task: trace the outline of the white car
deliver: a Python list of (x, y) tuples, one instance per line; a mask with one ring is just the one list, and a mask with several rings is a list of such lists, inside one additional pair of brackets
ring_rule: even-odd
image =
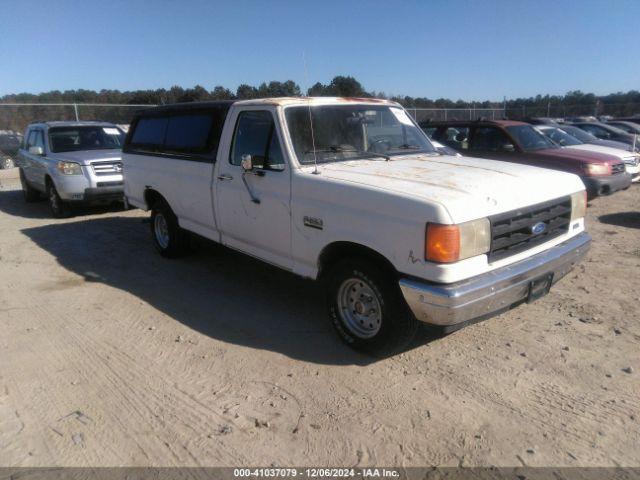
[[(123, 150), (125, 193), (128, 203), (151, 212), (151, 233), (156, 248), (163, 256), (176, 257), (187, 250), (190, 231), (309, 279), (320, 280), (325, 288), (329, 317), (342, 339), (354, 348), (381, 355), (396, 351), (411, 341), (420, 321), (455, 329), (541, 297), (584, 256), (591, 242), (584, 226), (586, 195), (582, 180), (573, 174), (504, 162), (440, 154), (400, 104), (384, 100), (340, 98), (277, 98), (269, 99), (179, 104), (146, 109), (135, 116)], [(248, 277), (241, 287), (250, 303), (252, 279)]]
[(584, 143), (563, 130), (561, 126), (545, 125), (538, 125), (534, 127), (561, 147), (591, 151), (615, 156), (625, 163), (625, 169), (632, 177), (632, 182), (640, 182), (640, 154), (626, 150), (604, 146)]

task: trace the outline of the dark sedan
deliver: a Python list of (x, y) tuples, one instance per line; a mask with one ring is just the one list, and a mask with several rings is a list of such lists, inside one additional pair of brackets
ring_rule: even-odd
[(602, 140), (611, 140), (627, 144), (631, 146), (635, 145), (636, 141), (635, 136), (613, 126), (598, 122), (574, 122), (572, 124)]
[(606, 122), (606, 124), (622, 130), (630, 134), (635, 135), (640, 135), (640, 124), (628, 121), (618, 120), (611, 120)]
[(597, 145), (620, 149), (629, 151), (633, 151), (633, 146), (628, 144), (612, 140), (602, 140), (596, 137), (582, 129), (572, 125), (566, 124), (559, 125), (559, 127), (567, 133), (584, 143)]

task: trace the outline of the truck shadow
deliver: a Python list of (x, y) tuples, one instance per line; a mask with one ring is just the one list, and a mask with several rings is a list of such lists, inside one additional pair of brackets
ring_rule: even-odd
[[(44, 198), (40, 201), (29, 203), (25, 202), (21, 190), (0, 190), (0, 211), (13, 216), (36, 219), (53, 219), (47, 202)], [(103, 214), (109, 212), (124, 210), (121, 203), (116, 203), (111, 205), (99, 206), (74, 206), (71, 217), (84, 215)]]
[(620, 212), (617, 213), (602, 215), (598, 218), (601, 223), (617, 226), (620, 226), (630, 228), (640, 229), (640, 212)]
[[(100, 282), (129, 293), (169, 316), (197, 331), (221, 341), (278, 352), (293, 358), (315, 363), (341, 365), (352, 364), (365, 365), (378, 360), (353, 351), (341, 343), (328, 321), (320, 289), (314, 282), (308, 281), (249, 257), (204, 240), (196, 252), (182, 259), (168, 260), (159, 256), (152, 247), (147, 220), (140, 217), (112, 216), (94, 219), (46, 225), (22, 230), (25, 235), (56, 258), (63, 267), (83, 277), (86, 282)], [(428, 331), (420, 333), (413, 347), (437, 337), (439, 333)]]

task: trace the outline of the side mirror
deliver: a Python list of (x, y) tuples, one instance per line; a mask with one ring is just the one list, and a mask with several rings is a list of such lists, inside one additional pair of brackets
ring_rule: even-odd
[(37, 155), (40, 156), (44, 155), (44, 149), (40, 146), (31, 146), (30, 148), (29, 146), (28, 152), (33, 155)]
[(513, 144), (507, 143), (502, 146), (502, 150), (506, 152), (515, 152), (515, 148)]
[(246, 172), (253, 170), (253, 164), (251, 155), (247, 154), (245, 154), (241, 156), (241, 165), (242, 169)]

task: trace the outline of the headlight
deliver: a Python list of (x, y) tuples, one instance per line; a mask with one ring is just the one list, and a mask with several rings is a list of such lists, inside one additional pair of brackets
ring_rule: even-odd
[(491, 237), (490, 232), (490, 221), (486, 218), (455, 225), (447, 225), (432, 223), (427, 224), (425, 239), (425, 260), (440, 263), (449, 263), (486, 253), (490, 250)]
[(584, 218), (586, 214), (587, 202), (587, 197), (586, 190), (582, 190), (571, 195), (571, 222), (580, 218)]
[(584, 164), (583, 168), (587, 176), (592, 176), (611, 175), (611, 167), (607, 164)]
[(65, 175), (82, 175), (82, 171), (80, 165), (77, 163), (73, 162), (59, 161), (57, 165), (59, 172)]

